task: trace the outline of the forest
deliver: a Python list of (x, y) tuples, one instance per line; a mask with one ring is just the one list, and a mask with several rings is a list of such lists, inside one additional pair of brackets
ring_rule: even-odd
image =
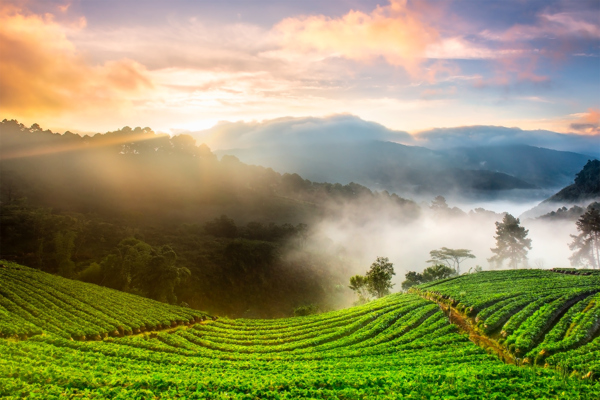
[[(246, 165), (229, 155), (219, 159), (204, 145), (196, 145), (194, 139), (185, 135), (171, 137), (154, 133), (148, 128), (124, 128), (118, 131), (84, 137), (69, 132), (57, 134), (33, 124), (29, 129), (16, 121), (3, 120), (0, 126), (0, 171), (2, 175), (0, 216), (1, 238), (0, 258), (15, 261), (34, 268), (175, 304), (182, 304), (233, 317), (270, 317), (290, 315), (295, 308), (316, 304), (323, 310), (336, 308), (347, 303), (350, 291), (347, 287), (349, 260), (306, 245), (313, 224), (326, 216), (335, 217), (345, 205), (366, 203), (387, 211), (386, 217), (399, 223), (419, 217), (420, 208), (416, 203), (385, 192), (375, 192), (354, 182), (347, 185), (310, 182), (295, 174), (280, 174), (263, 167)], [(358, 220), (367, 216), (355, 215)]]

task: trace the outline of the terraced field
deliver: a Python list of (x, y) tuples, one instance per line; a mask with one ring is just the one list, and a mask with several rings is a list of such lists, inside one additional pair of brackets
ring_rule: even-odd
[(0, 337), (19, 337), (23, 339), (43, 332), (65, 338), (79, 340), (94, 339), (98, 340), (109, 335), (119, 336), (193, 323), (206, 319), (208, 314), (187, 308), (176, 307), (141, 297), (93, 285), (61, 278), (33, 269), (5, 261), (0, 263), (0, 332)]
[[(41, 333), (23, 340), (12, 338), (0, 339), (0, 398), (104, 398), (133, 399), (175, 398), (198, 399), (281, 399), (304, 398), (345, 399), (600, 399), (600, 383), (596, 380), (567, 376), (554, 369), (523, 367), (506, 364), (473, 343), (449, 321), (438, 305), (415, 294), (394, 294), (362, 306), (313, 316), (274, 320), (201, 320), (204, 314), (138, 298), (110, 305), (110, 299), (123, 294), (90, 285), (71, 281), (5, 263), (0, 280), (0, 290), (3, 306), (17, 291), (24, 305), (5, 308), (0, 317), (3, 326), (24, 325), (21, 332)], [(121, 335), (91, 338), (100, 340), (72, 340), (71, 332), (90, 324), (99, 328), (104, 326), (83, 311), (86, 306), (96, 311), (92, 315), (101, 320), (132, 313), (138, 321), (136, 335), (131, 321)], [(201, 322), (155, 331), (158, 315), (173, 323), (187, 313)], [(81, 302), (75, 307), (51, 307), (50, 299), (67, 298), (67, 293)], [(46, 283), (57, 291), (24, 291), (30, 279)], [(37, 314), (30, 317), (22, 311), (28, 301), (35, 301)], [(128, 320), (122, 317), (93, 332), (105, 332), (117, 322), (124, 324)], [(80, 292), (95, 293), (98, 297), (75, 297)], [(71, 316), (77, 316), (69, 326), (67, 318)], [(106, 302), (101, 305), (95, 304), (101, 297)], [(52, 314), (52, 320), (44, 317), (45, 313)]]
[(600, 376), (600, 275), (594, 274), (585, 275), (567, 274), (538, 270), (518, 270), (510, 271), (484, 272), (472, 275), (458, 277), (419, 286), (413, 292), (450, 307), (468, 318), (469, 325), (476, 331), (490, 338), (519, 362), (557, 367), (568, 372), (575, 371), (584, 376)]

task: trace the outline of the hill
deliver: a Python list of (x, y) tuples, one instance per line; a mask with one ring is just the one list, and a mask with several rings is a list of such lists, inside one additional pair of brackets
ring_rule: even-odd
[(158, 330), (184, 324), (189, 325), (208, 318), (208, 314), (187, 308), (173, 306), (130, 294), (86, 283), (66, 279), (16, 264), (4, 261), (0, 266), (0, 279), (2, 283), (0, 290), (0, 337), (17, 337), (22, 339), (44, 333), (72, 340), (101, 339), (109, 336), (120, 336), (151, 330)]
[[(282, 118), (257, 122), (222, 122), (204, 131), (189, 133), (202, 142), (209, 143), (220, 154), (234, 154), (246, 163), (268, 166), (280, 172), (296, 172), (311, 180), (359, 183), (378, 190), (383, 189), (407, 196), (411, 194), (426, 197), (451, 194), (480, 198), (516, 195), (514, 189), (537, 187), (545, 190), (525, 191), (519, 190), (517, 195), (537, 199), (571, 183), (573, 177), (583, 166), (589, 158), (598, 156), (598, 138), (593, 136), (559, 134), (547, 131), (523, 131), (519, 129), (488, 126), (468, 126), (430, 130), (413, 134), (392, 130), (373, 122), (365, 121), (353, 115), (336, 115), (324, 118)], [(487, 182), (486, 186), (477, 185), (479, 180)]]
[(597, 198), (600, 197), (600, 160), (589, 160), (583, 168), (576, 176), (573, 184), (566, 187), (545, 201), (546, 202), (563, 202), (574, 203)]
[[(584, 368), (595, 374), (600, 371), (600, 275), (595, 274), (577, 275), (566, 274), (562, 271), (526, 270), (512, 270), (510, 271), (486, 272), (452, 278), (443, 281), (420, 285), (411, 291), (436, 301), (445, 306), (447, 311), (472, 333), (483, 336), (484, 341), (515, 360), (521, 360), (525, 363), (565, 367), (569, 365), (573, 369)], [(593, 357), (581, 355), (593, 353)]]
[(532, 209), (524, 213), (522, 217), (535, 217), (552, 212), (562, 207), (576, 205), (584, 208), (595, 200), (600, 199), (600, 160), (588, 160), (581, 170), (575, 176), (574, 183), (564, 188)]
[(38, 269), (175, 304), (201, 305), (210, 311), (235, 316), (273, 317), (290, 315), (296, 307), (315, 303), (323, 309), (337, 308), (345, 301), (344, 287), (337, 284), (347, 278), (340, 272), (353, 262), (314, 251), (305, 245), (311, 226), (325, 217), (343, 213), (346, 206), (363, 206), (365, 212), (356, 213), (357, 218), (386, 215), (390, 220), (401, 222), (416, 218), (421, 210), (416, 203), (385, 192), (374, 192), (361, 185), (311, 182), (296, 174), (279, 174), (268, 168), (246, 165), (230, 155), (218, 159), (206, 145), (197, 145), (191, 136), (157, 134), (149, 128), (129, 128), (88, 137), (67, 132), (59, 134), (34, 125), (26, 127), (16, 121), (3, 120), (0, 127), (0, 257)]
[[(210, 319), (191, 325), (178, 326), (163, 332), (148, 332), (122, 337), (106, 337), (99, 340), (75, 341), (41, 328), (41, 319), (29, 319), (44, 332), (26, 340), (0, 339), (0, 396), (147, 398), (229, 398), (233, 399), (278, 398), (447, 398), (482, 399), (597, 398), (600, 393), (600, 383), (596, 380), (600, 350), (600, 339), (596, 337), (569, 348), (556, 348), (564, 357), (559, 364), (562, 372), (574, 375), (569, 378), (551, 368), (528, 368), (502, 362), (497, 356), (471, 342), (458, 326), (451, 324), (436, 303), (414, 294), (394, 294), (361, 306), (312, 316), (270, 320), (240, 319)], [(526, 296), (530, 287), (524, 283), (538, 280), (550, 296), (562, 297), (563, 292), (551, 288), (562, 281), (564, 290), (587, 291), (585, 297), (571, 304), (564, 316), (573, 320), (572, 332), (579, 333), (599, 307), (594, 292), (600, 291), (599, 277), (566, 275), (545, 271), (506, 271), (474, 274), (431, 285), (429, 289), (447, 290), (459, 283), (469, 289), (486, 282), (494, 282), (494, 288), (513, 288), (513, 297)], [(46, 306), (39, 306), (39, 315), (52, 312), (67, 316), (70, 310), (53, 308), (56, 292), (28, 293), (29, 274), (47, 274), (12, 265), (6, 269), (15, 283), (12, 293), (20, 289), (24, 300), (46, 299)], [(535, 331), (536, 325), (525, 320), (515, 332)], [(145, 318), (155, 312), (153, 302), (139, 310)], [(4, 308), (0, 321), (7, 321), (15, 315)], [(84, 327), (84, 318), (71, 322), (72, 327)], [(554, 338), (556, 329), (566, 330), (560, 322), (549, 331)], [(112, 310), (106, 303), (96, 307), (107, 311)], [(543, 313), (537, 312), (532, 320), (540, 320)], [(179, 312), (180, 308), (171, 308), (169, 312)]]
[[(510, 175), (501, 170), (484, 168), (480, 164), (472, 165), (460, 159), (457, 155), (415, 146), (408, 146), (391, 142), (370, 141), (358, 143), (330, 143), (287, 146), (283, 144), (274, 147), (220, 150), (217, 154), (231, 154), (250, 164), (258, 164), (271, 167), (278, 171), (287, 172), (294, 171), (310, 179), (341, 182), (356, 182), (378, 190), (386, 190), (405, 194), (426, 196), (462, 192), (466, 194), (480, 192), (519, 189), (536, 189), (538, 181), (530, 182)], [(525, 178), (532, 177), (525, 174)]]

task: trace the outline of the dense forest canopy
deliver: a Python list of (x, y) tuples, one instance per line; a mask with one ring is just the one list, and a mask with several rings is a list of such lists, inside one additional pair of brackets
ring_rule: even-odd
[[(354, 183), (347, 185), (311, 182), (295, 174), (279, 174), (268, 168), (246, 165), (232, 156), (224, 156), (219, 160), (206, 145), (197, 145), (191, 136), (155, 134), (150, 128), (128, 128), (92, 136), (82, 136), (68, 132), (61, 134), (41, 129), (37, 123), (28, 128), (14, 120), (0, 123), (1, 223), (1, 243), (0, 256), (36, 268), (173, 303), (181, 303), (232, 316), (268, 316), (289, 315), (294, 308), (314, 303), (323, 308), (333, 308), (343, 302), (348, 291), (344, 284), (350, 261), (315, 250), (307, 243), (312, 223), (325, 216), (335, 216), (347, 204), (370, 203), (371, 209), (389, 213), (387, 217), (400, 223), (417, 217), (421, 209), (415, 203), (386, 192), (379, 193)], [(357, 214), (352, 217), (361, 220), (370, 216)]]

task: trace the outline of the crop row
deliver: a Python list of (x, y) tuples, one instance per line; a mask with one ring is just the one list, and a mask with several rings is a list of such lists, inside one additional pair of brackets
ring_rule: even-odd
[[(600, 329), (600, 307), (598, 299), (600, 295), (600, 276), (587, 276), (565, 275), (542, 270), (512, 270), (471, 274), (440, 282), (417, 287), (414, 291), (422, 295), (453, 306), (460, 311), (473, 318), (477, 328), (485, 334), (500, 333), (498, 343), (519, 358), (524, 358), (526, 362), (542, 363), (547, 357), (549, 365), (557, 366), (558, 357), (548, 358), (552, 354), (564, 352), (566, 357), (593, 339)], [(578, 369), (586, 369), (591, 363), (579, 362)], [(570, 362), (560, 367), (568, 369), (573, 367), (576, 363)]]
[(43, 331), (68, 338), (98, 340), (109, 335), (119, 336), (142, 332), (146, 330), (157, 330), (184, 324), (194, 323), (207, 318), (205, 313), (191, 309), (168, 305), (151, 300), (101, 287), (58, 277), (5, 261), (0, 271), (0, 279), (3, 283), (0, 289), (0, 305), (12, 317), (0, 319), (0, 335), (26, 337)]
[[(502, 363), (468, 341), (420, 347), (383, 355), (311, 360), (233, 361), (217, 360), (199, 356), (181, 355), (119, 345), (109, 342), (74, 342), (57, 338), (40, 337), (36, 339), (15, 343), (0, 341), (0, 397), (72, 398), (70, 397), (147, 398), (157, 397), (197, 399), (308, 398), (343, 398), (347, 399), (372, 398), (453, 398), (472, 399), (597, 398), (600, 394), (600, 385), (596, 382), (574, 383), (568, 380), (559, 379), (555, 371), (526, 369)], [(110, 341), (137, 341), (137, 338), (117, 338)]]

